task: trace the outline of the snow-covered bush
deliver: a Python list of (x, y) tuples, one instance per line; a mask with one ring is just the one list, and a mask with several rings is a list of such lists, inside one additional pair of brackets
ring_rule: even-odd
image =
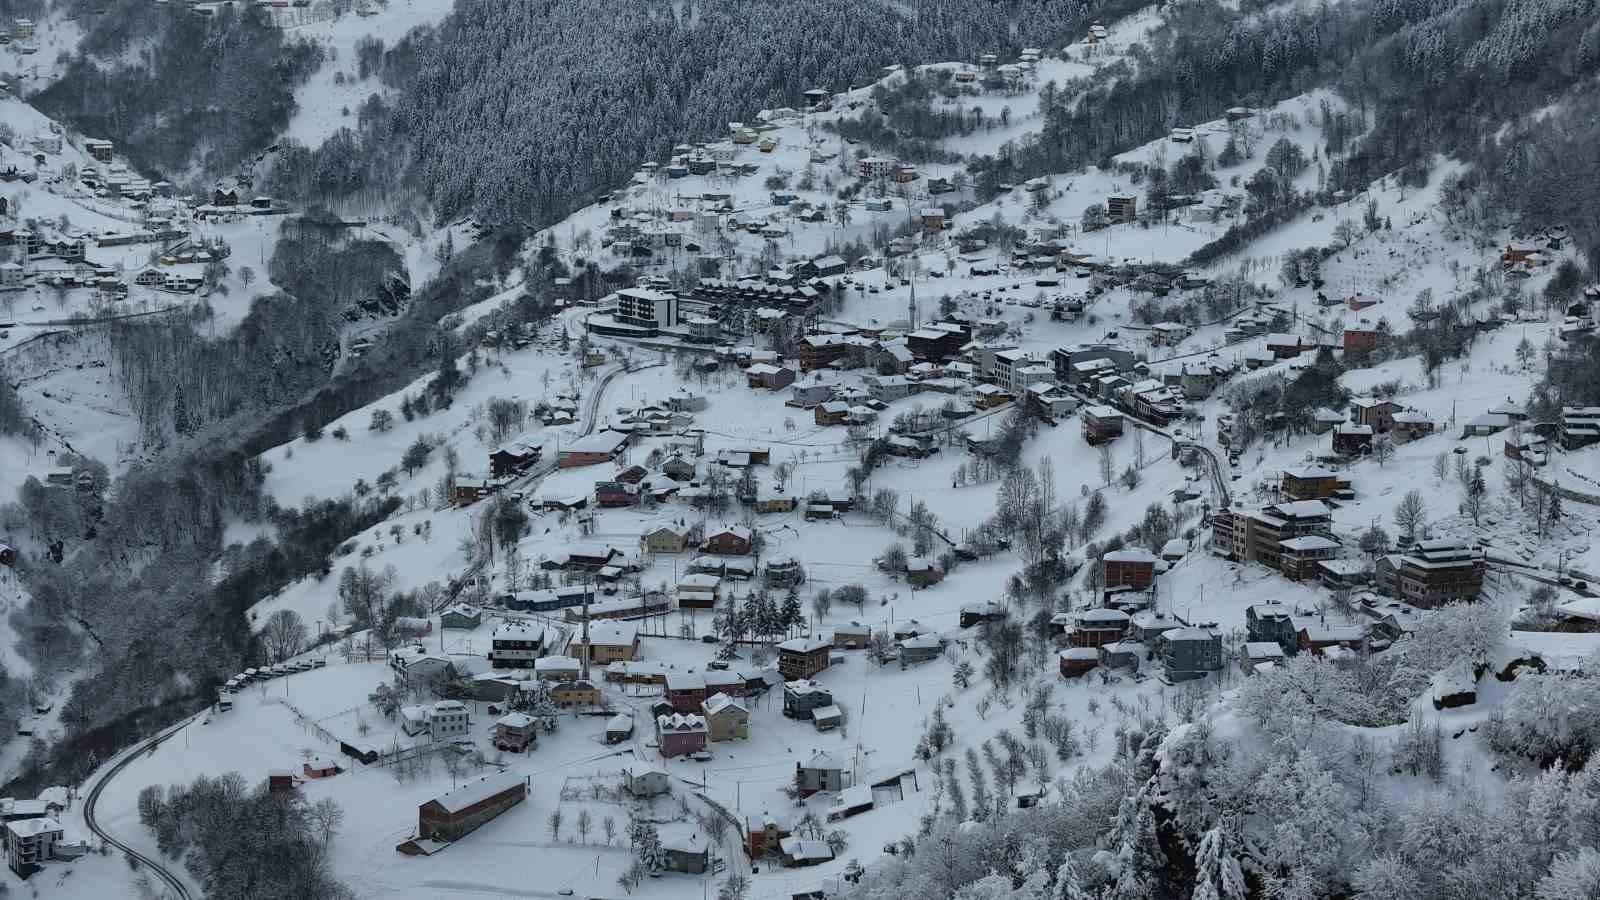
[(1585, 765), (1600, 742), (1600, 679), (1530, 674), (1524, 674), (1518, 680), (1510, 696), (1483, 727), (1482, 732), (1492, 750), (1504, 755), (1531, 759), (1543, 766), (1564, 763), (1571, 768)]

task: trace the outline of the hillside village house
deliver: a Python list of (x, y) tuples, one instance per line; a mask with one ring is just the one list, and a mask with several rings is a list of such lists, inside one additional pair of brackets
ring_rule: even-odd
[(1284, 649), (1276, 642), (1261, 642), (1251, 641), (1244, 644), (1240, 653), (1240, 668), (1245, 675), (1253, 675), (1265, 671), (1267, 667), (1281, 663), (1285, 657)]
[(756, 363), (745, 370), (747, 377), (748, 386), (753, 389), (781, 390), (793, 384), (796, 379), (796, 372), (792, 369), (765, 363)]
[(1149, 589), (1154, 582), (1157, 559), (1155, 555), (1146, 550), (1134, 548), (1108, 552), (1102, 556), (1102, 565), (1104, 588), (1108, 591), (1119, 588), (1126, 588), (1140, 591)]
[(779, 816), (766, 812), (746, 817), (746, 851), (752, 859), (759, 859), (769, 852), (777, 851), (780, 841), (790, 837), (792, 832), (793, 823), (787, 815)]
[(699, 715), (674, 714), (657, 716), (657, 737), (660, 753), (663, 757), (668, 758), (700, 752), (707, 747), (708, 729), (705, 719)]
[(1076, 615), (1068, 635), (1069, 642), (1072, 646), (1096, 648), (1106, 644), (1122, 640), (1130, 624), (1129, 614), (1120, 610), (1105, 608), (1086, 610)]
[(806, 679), (796, 679), (785, 682), (783, 700), (783, 713), (785, 717), (806, 720), (811, 718), (814, 710), (832, 706), (834, 702), (831, 693), (825, 688)]
[(1377, 346), (1379, 333), (1376, 328), (1346, 328), (1343, 333), (1343, 349), (1347, 354), (1366, 353), (1375, 350)]
[(630, 713), (619, 713), (608, 720), (605, 738), (607, 744), (616, 744), (628, 740), (633, 735), (633, 719)]
[(482, 613), (478, 608), (465, 604), (455, 604), (445, 610), (441, 615), (441, 628), (470, 630), (480, 627), (482, 623)]
[(1433, 433), (1436, 426), (1427, 414), (1419, 411), (1406, 409), (1392, 415), (1393, 433), (1398, 441), (1408, 441), (1421, 438)]
[(1278, 604), (1255, 604), (1246, 609), (1246, 626), (1248, 637), (1251, 642), (1275, 644), (1287, 653), (1293, 653), (1298, 649), (1297, 629), (1294, 623), (1293, 615), (1289, 607)]
[(748, 739), (750, 713), (746, 707), (725, 693), (718, 693), (709, 697), (702, 705), (702, 711), (708, 725), (709, 741), (720, 742), (735, 739)]
[(1562, 408), (1558, 425), (1559, 440), (1563, 448), (1569, 451), (1574, 451), (1600, 442), (1600, 406), (1568, 406)]
[(1387, 433), (1393, 426), (1393, 416), (1403, 408), (1392, 400), (1385, 400), (1372, 397), (1355, 397), (1350, 402), (1350, 423), (1367, 426), (1380, 433)]
[(465, 704), (456, 700), (439, 700), (428, 706), (429, 733), (435, 741), (447, 741), (466, 740), (469, 736), (469, 712)]
[(917, 636), (901, 641), (896, 645), (899, 664), (902, 669), (915, 664), (931, 661), (939, 658), (944, 650), (945, 642), (936, 635), (928, 634)]
[(523, 801), (529, 792), (528, 783), (523, 776), (508, 771), (493, 774), (461, 786), (421, 805), (418, 812), (418, 838), (453, 843)]
[(1435, 539), (1420, 542), (1405, 553), (1388, 555), (1379, 559), (1375, 571), (1375, 584), (1379, 591), (1423, 609), (1431, 609), (1451, 602), (1476, 599), (1481, 592), (1484, 574), (1484, 561), (1482, 552), (1463, 541), (1448, 539)]
[[(984, 622), (1001, 620), (1008, 617), (1008, 611), (1006, 607), (993, 600), (980, 601), (982, 602), (964, 604), (960, 609), (958, 615), (958, 625), (962, 628), (970, 628)], [(917, 635), (923, 634), (919, 628)]]
[[(640, 644), (639, 625), (634, 622), (612, 621), (594, 621), (588, 625), (588, 636), (589, 660), (592, 665), (608, 665), (614, 662), (634, 660), (638, 656)], [(585, 644), (581, 633), (575, 637), (570, 651), (582, 654)]]
[(514, 621), (504, 623), (496, 628), (491, 637), (490, 663), (497, 668), (531, 668), (544, 652), (545, 629), (542, 624)]
[[(541, 569), (593, 573), (612, 565), (623, 555), (622, 551), (608, 545), (596, 543), (582, 543), (569, 546), (566, 550), (555, 554), (540, 563)], [(558, 590), (570, 591), (576, 588), (581, 591), (581, 586), (573, 585)]]
[(46, 817), (7, 820), (1, 833), (8, 867), (20, 878), (25, 880), (40, 869), (42, 863), (56, 858), (56, 847), (64, 838), (64, 829), (56, 819)]
[(560, 448), (558, 456), (558, 467), (568, 468), (602, 464), (616, 461), (629, 444), (630, 434), (608, 431), (598, 431)]
[(827, 668), (829, 664), (830, 643), (818, 637), (800, 637), (787, 640), (778, 645), (779, 661), (779, 670), (786, 682), (807, 679)]
[(1334, 471), (1321, 466), (1303, 466), (1284, 470), (1281, 481), (1281, 494), (1288, 501), (1311, 500), (1324, 500), (1333, 498), (1341, 492), (1350, 490), (1350, 480), (1340, 478)]
[(522, 436), (506, 443), (497, 448), (489, 454), (490, 473), (492, 478), (501, 478), (520, 474), (538, 462), (542, 453), (542, 446), (530, 436)]
[(722, 555), (747, 555), (751, 552), (752, 532), (744, 526), (729, 526), (708, 534), (700, 547), (704, 552)]
[(1368, 425), (1346, 423), (1334, 426), (1332, 437), (1332, 449), (1334, 453), (1344, 456), (1357, 456), (1370, 453), (1374, 436), (1374, 429)]
[(810, 408), (830, 400), (842, 387), (840, 382), (821, 373), (816, 373), (803, 382), (798, 381), (793, 385), (789, 405), (801, 408)]
[(670, 791), (671, 776), (667, 770), (657, 765), (646, 763), (634, 763), (623, 770), (623, 787), (632, 797), (647, 798), (663, 795)]
[(602, 693), (599, 688), (592, 680), (576, 679), (569, 681), (561, 681), (552, 686), (550, 696), (552, 703), (560, 709), (582, 709), (598, 707), (603, 705)]
[(694, 672), (668, 672), (666, 678), (664, 697), (678, 713), (692, 713), (699, 712), (708, 696), (704, 675)]
[(1311, 429), (1314, 434), (1322, 434), (1328, 432), (1334, 427), (1346, 421), (1346, 415), (1324, 407), (1313, 411)]
[(570, 681), (581, 674), (584, 669), (584, 663), (571, 657), (543, 657), (533, 662), (533, 676), (540, 681)]
[(1501, 413), (1483, 413), (1470, 420), (1463, 426), (1462, 437), (1489, 436), (1505, 430), (1513, 424), (1511, 417)]
[(859, 176), (866, 179), (887, 178), (893, 173), (896, 164), (894, 160), (888, 158), (875, 156), (861, 157), (857, 162), (857, 171)]
[[(1060, 676), (1068, 678), (1080, 677), (1100, 665), (1101, 652), (1105, 647), (1098, 649), (1091, 647), (1071, 647), (1058, 652)], [(1118, 646), (1117, 643), (1104, 646)]]
[(641, 545), (646, 552), (656, 553), (676, 554), (685, 551), (687, 541), (687, 530), (677, 526), (663, 525), (648, 530), (641, 537)]
[(677, 587), (680, 608), (693, 609), (714, 609), (721, 590), (722, 580), (720, 576), (704, 572), (692, 572), (679, 580)]
[(1156, 642), (1167, 682), (1178, 682), (1201, 678), (1211, 672), (1220, 671), (1223, 666), (1222, 633), (1214, 628), (1204, 627), (1187, 627), (1165, 631)]
[(1297, 357), (1311, 346), (1310, 342), (1296, 335), (1280, 333), (1268, 334), (1266, 341), (1266, 350), (1277, 359), (1288, 359)]
[(1367, 631), (1364, 627), (1353, 625), (1328, 625), (1313, 622), (1302, 624), (1297, 634), (1298, 651), (1341, 660), (1349, 659), (1351, 653), (1359, 654), (1366, 649)]
[(914, 557), (907, 560), (905, 572), (907, 583), (914, 589), (925, 589), (935, 585), (943, 580), (945, 573), (938, 563), (928, 557)]
[(522, 752), (537, 744), (537, 730), (535, 720), (524, 713), (512, 712), (496, 720), (493, 741), (495, 748), (507, 752)]
[(755, 512), (759, 514), (784, 513), (792, 512), (798, 507), (799, 501), (798, 497), (793, 494), (780, 491), (774, 486), (764, 483), (758, 486), (753, 505)]
[(806, 763), (796, 763), (796, 774), (795, 785), (800, 796), (804, 797), (822, 791), (840, 792), (848, 787), (847, 768), (837, 759), (824, 751), (816, 751)]
[(904, 375), (870, 375), (863, 378), (863, 384), (870, 399), (883, 403), (889, 403), (920, 392), (921, 387), (918, 382)]

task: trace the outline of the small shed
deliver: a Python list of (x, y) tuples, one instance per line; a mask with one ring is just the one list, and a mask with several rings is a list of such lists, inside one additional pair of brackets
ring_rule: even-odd
[(645, 763), (639, 763), (623, 770), (625, 788), (632, 796), (646, 798), (668, 793), (670, 789), (670, 775), (666, 770), (658, 766)]
[(322, 778), (334, 776), (343, 771), (335, 758), (321, 755), (317, 755), (303, 763), (303, 773), (306, 778)]
[(633, 733), (634, 724), (633, 719), (630, 715), (624, 713), (615, 715), (607, 722), (606, 731), (606, 743), (611, 744), (620, 743), (630, 738)]

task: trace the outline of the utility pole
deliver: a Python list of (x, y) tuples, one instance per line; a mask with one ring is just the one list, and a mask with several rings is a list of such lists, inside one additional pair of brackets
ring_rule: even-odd
[(581, 661), (581, 676), (586, 682), (590, 676), (589, 668), (591, 655), (591, 650), (589, 630), (589, 604), (592, 593), (590, 575), (586, 574), (583, 584), (582, 607), (582, 625), (583, 653)]

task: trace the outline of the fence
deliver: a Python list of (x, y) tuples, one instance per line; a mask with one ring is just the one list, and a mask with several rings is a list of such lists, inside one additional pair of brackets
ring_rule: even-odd
[(1559, 496), (1563, 499), (1586, 505), (1600, 506), (1600, 496), (1579, 491), (1570, 488), (1548, 483), (1534, 476), (1531, 480), (1536, 489)]

